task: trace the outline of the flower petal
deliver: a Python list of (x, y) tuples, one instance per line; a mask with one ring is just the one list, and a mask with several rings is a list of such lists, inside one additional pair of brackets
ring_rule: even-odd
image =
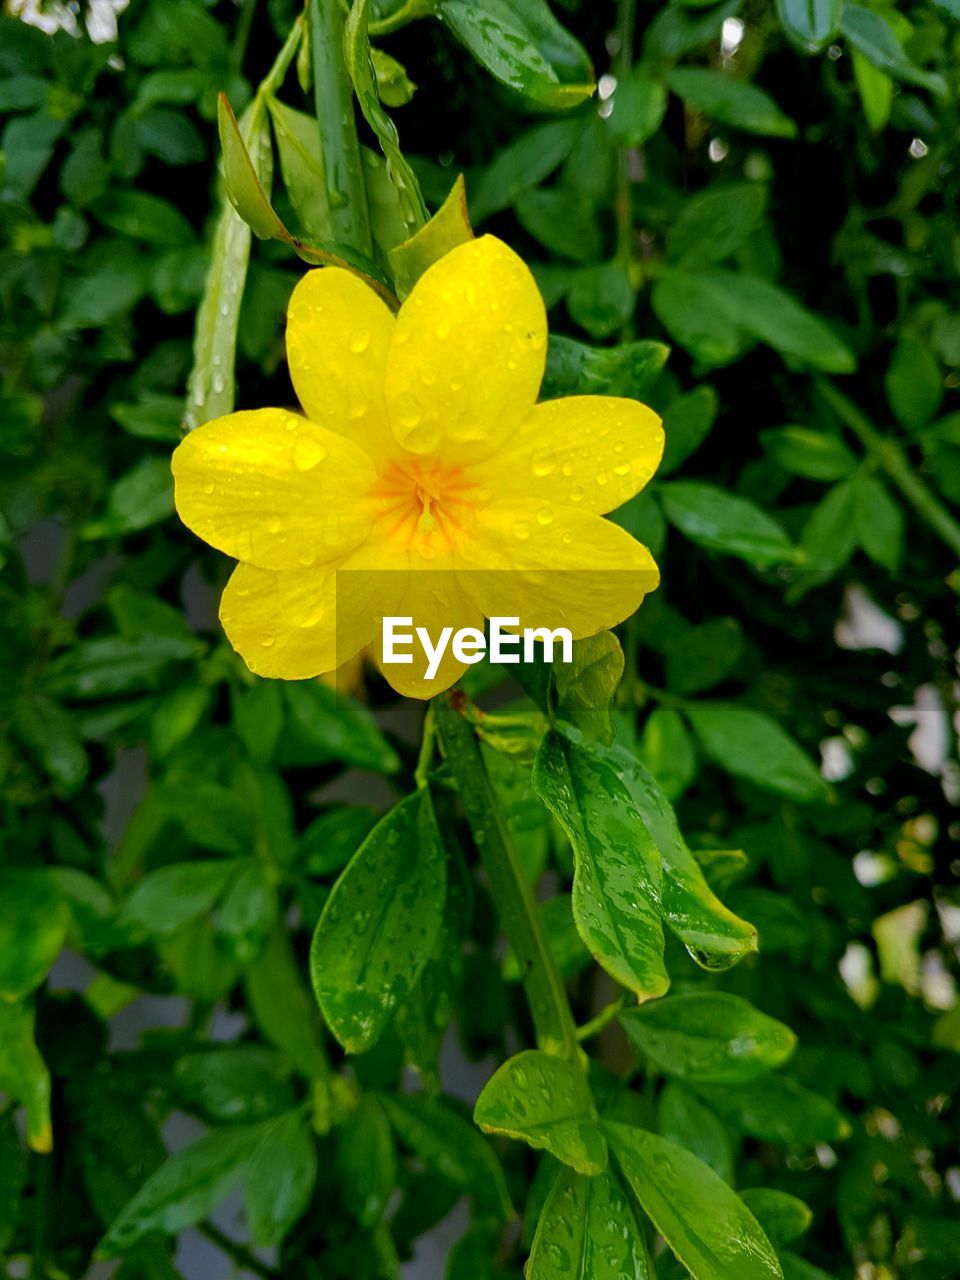
[(363, 500), (375, 478), (369, 459), (355, 444), (295, 414), (278, 408), (235, 413), (208, 423), (189, 434), (175, 450), (172, 461), (177, 509), (183, 522), (207, 542), (227, 554), (266, 569), (289, 569), (327, 562), (358, 546), (370, 529), (372, 507)]
[(387, 360), (386, 401), (395, 438), (415, 454), (436, 453), (459, 463), (488, 456), (517, 428), (535, 402), (544, 370), (547, 329), (545, 308), (532, 275), (522, 260), (497, 238), (485, 236), (456, 247), (425, 272), (400, 310)]
[(340, 268), (328, 267), (308, 272), (296, 285), (288, 307), (286, 337), (288, 367), (293, 385), (307, 417), (328, 429), (351, 438), (375, 458), (397, 455), (398, 449), (388, 424), (384, 398), (384, 379), (388, 351), (396, 320), (383, 300), (357, 276)]
[(664, 434), (658, 414), (635, 400), (602, 396), (577, 396), (537, 404), (519, 428), (492, 457), (471, 469), (482, 475), (498, 497), (533, 503), (550, 502), (600, 514), (615, 510), (647, 484), (659, 463), (664, 449)]
[[(406, 589), (395, 616), (412, 618), (412, 624), (397, 630), (414, 634), (413, 645), (400, 651), (413, 654), (413, 663), (409, 665), (383, 662), (382, 625), (375, 636), (374, 649), (378, 665), (385, 678), (398, 693), (408, 697), (427, 699), (449, 688), (467, 669), (467, 664), (455, 657), (452, 648), (453, 636), (462, 628), (473, 627), (483, 633), (484, 619), (480, 610), (463, 589), (453, 568), (431, 568), (413, 569), (409, 574)], [(438, 644), (444, 628), (453, 628), (433, 679), (425, 679), (427, 663), (425, 652), (413, 629), (418, 627), (425, 628), (434, 647)]]
[[(321, 570), (271, 571), (240, 563), (231, 576), (222, 596), (219, 614), (225, 633), (250, 670), (258, 675), (293, 680), (309, 678), (334, 669), (337, 663), (333, 617), (333, 576)], [(292, 590), (291, 578), (300, 580), (295, 594), (311, 594), (317, 605), (315, 623), (309, 626), (296, 625), (284, 616), (281, 592)], [(325, 613), (320, 602), (328, 605)]]
[(457, 574), (464, 589), (486, 616), (518, 617), (520, 627), (569, 627), (575, 640), (616, 625), (634, 612), (646, 594), (657, 587), (660, 573), (648, 550), (618, 526), (590, 512), (544, 503), (538, 515), (531, 519), (528, 504), (501, 501), (480, 510), (471, 543), (462, 545)]

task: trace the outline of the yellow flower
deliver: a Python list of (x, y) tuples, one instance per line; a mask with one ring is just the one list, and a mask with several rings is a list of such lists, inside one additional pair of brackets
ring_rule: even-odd
[[(333, 670), (373, 641), (377, 652), (383, 615), (409, 616), (435, 639), (442, 627), (482, 627), (484, 616), (519, 617), (521, 626), (566, 627), (579, 639), (626, 619), (660, 579), (648, 550), (603, 516), (647, 484), (662, 455), (663, 433), (657, 414), (634, 400), (586, 395), (535, 404), (545, 365), (547, 329), (544, 305), (528, 267), (500, 240), (486, 235), (452, 250), (422, 276), (396, 316), (360, 278), (336, 267), (310, 271), (296, 286), (290, 302), (286, 337), (289, 371), (305, 416), (277, 408), (238, 412), (208, 423), (186, 437), (173, 456), (177, 508), (183, 521), (204, 540), (240, 561), (225, 590), (219, 614), (227, 635), (253, 672), (297, 680)], [(426, 698), (451, 685), (465, 669), (448, 648), (436, 678), (427, 683), (418, 666), (386, 665), (385, 676), (400, 693)]]

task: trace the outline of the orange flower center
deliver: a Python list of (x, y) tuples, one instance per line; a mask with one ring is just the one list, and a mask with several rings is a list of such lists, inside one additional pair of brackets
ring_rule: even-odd
[(487, 496), (478, 484), (465, 476), (459, 467), (445, 465), (435, 459), (411, 459), (402, 463), (394, 462), (378, 477), (370, 492), (378, 507), (376, 520), (381, 523), (392, 543), (403, 551), (415, 551), (423, 560), (433, 560), (454, 550), (469, 528), (471, 513)]

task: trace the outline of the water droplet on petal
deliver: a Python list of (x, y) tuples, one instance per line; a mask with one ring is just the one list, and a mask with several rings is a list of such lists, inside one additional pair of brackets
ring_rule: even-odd
[(549, 525), (552, 521), (554, 517), (554, 513), (552, 507), (548, 506), (544, 506), (537, 512), (537, 521), (543, 526)]
[(296, 442), (293, 453), (294, 466), (300, 471), (307, 471), (315, 467), (327, 457), (328, 450), (325, 445), (307, 436), (301, 438)]
[(533, 454), (532, 465), (534, 474), (539, 477), (545, 477), (549, 475), (554, 471), (556, 464), (556, 460), (553, 450), (548, 447), (544, 447)]
[(349, 348), (352, 353), (357, 355), (361, 354), (369, 348), (371, 339), (371, 334), (366, 330), (357, 330), (351, 336), (349, 344)]
[(523, 541), (527, 540), (530, 536), (530, 525), (525, 521), (518, 521), (513, 524), (512, 529), (514, 535), (518, 540)]

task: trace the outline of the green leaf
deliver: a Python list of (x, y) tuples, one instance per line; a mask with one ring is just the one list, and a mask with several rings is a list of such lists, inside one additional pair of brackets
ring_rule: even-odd
[(620, 1014), (620, 1021), (632, 1043), (660, 1070), (670, 1075), (696, 1082), (719, 1083), (743, 1083), (754, 1079), (783, 1064), (794, 1052), (797, 1038), (789, 1028), (759, 1011), (747, 1001), (733, 994), (716, 992), (691, 992), (668, 997)]
[(184, 1106), (197, 1109), (210, 1120), (224, 1122), (259, 1120), (290, 1109), (296, 1100), (289, 1082), (290, 1068), (285, 1058), (272, 1050), (251, 1044), (234, 1047), (206, 1048), (185, 1054), (174, 1062), (172, 1073), (173, 1088)]
[(762, 340), (784, 355), (827, 372), (851, 372), (857, 363), (853, 353), (819, 318), (798, 303), (792, 295), (766, 279), (724, 271), (690, 273), (672, 269), (657, 277), (652, 300), (658, 315), (677, 340), (690, 348), (698, 358), (714, 366), (726, 363), (737, 357), (750, 337)]
[(359, 1224), (366, 1229), (374, 1227), (383, 1216), (389, 1198), (397, 1182), (397, 1161), (394, 1141), (389, 1122), (380, 1103), (371, 1095), (363, 1095), (341, 1130), (336, 1153), (336, 1170), (340, 1198)]
[(402, 300), (409, 294), (416, 282), (427, 269), (451, 250), (473, 238), (467, 207), (465, 183), (461, 174), (440, 209), (408, 239), (391, 250), (389, 256), (398, 295)]
[(944, 395), (944, 381), (938, 360), (927, 344), (917, 335), (908, 331), (900, 336), (884, 378), (884, 386), (891, 409), (901, 425), (912, 431), (920, 429), (935, 416)]
[(267, 1040), (285, 1053), (300, 1072), (310, 1080), (324, 1079), (330, 1071), (315, 1005), (305, 986), (288, 936), (284, 929), (276, 929), (268, 945), (245, 975), (246, 990), (253, 1017)]
[(737, 665), (743, 652), (743, 636), (739, 625), (733, 618), (716, 618), (681, 633), (666, 649), (667, 685), (670, 690), (684, 695), (699, 692), (718, 684), (728, 677)]
[(800, 543), (800, 562), (805, 570), (828, 576), (839, 570), (850, 559), (857, 545), (857, 487), (852, 480), (844, 480), (831, 488), (816, 506), (803, 530)]
[(265, 1127), (262, 1138), (246, 1169), (245, 1202), (246, 1217), (253, 1242), (258, 1245), (278, 1244), (303, 1215), (310, 1201), (316, 1181), (318, 1168), (316, 1143), (308, 1122), (299, 1108), (280, 1117)]
[(669, 984), (663, 958), (660, 856), (622, 775), (634, 762), (622, 748), (605, 748), (552, 731), (544, 737), (534, 765), (533, 788), (565, 829), (574, 850), (573, 916), (583, 941), (604, 969), (643, 1000), (663, 994)]
[(758, 1187), (741, 1191), (741, 1198), (756, 1218), (770, 1240), (777, 1246), (792, 1241), (805, 1233), (811, 1225), (813, 1218), (812, 1210), (801, 1200), (795, 1196), (774, 1188)]
[(666, 242), (667, 257), (684, 267), (719, 262), (732, 255), (755, 231), (763, 219), (767, 200), (767, 190), (760, 184), (743, 182), (710, 186), (685, 200), (669, 229)]
[[(566, 979), (579, 972), (590, 963), (590, 954), (582, 942), (573, 917), (571, 895), (564, 893), (540, 903), (539, 910), (550, 953), (562, 977)], [(520, 964), (512, 950), (508, 950), (504, 957), (501, 969), (505, 981), (518, 982), (523, 979)]]
[(396, 192), (401, 216), (409, 232), (415, 232), (427, 222), (428, 216), (417, 179), (401, 150), (396, 126), (382, 107), (368, 36), (368, 0), (354, 0), (344, 26), (343, 43), (344, 58), (363, 116), (376, 136), (387, 162), (388, 172)]
[(911, 61), (890, 24), (880, 13), (859, 4), (847, 2), (844, 6), (841, 25), (842, 33), (854, 48), (875, 67), (898, 80), (925, 88), (939, 96), (945, 96), (947, 92), (946, 81), (939, 74), (922, 70)]
[(792, 544), (780, 524), (752, 502), (713, 485), (696, 481), (672, 481), (659, 486), (657, 491), (669, 521), (687, 537), (705, 549), (733, 555), (763, 569), (792, 560), (795, 554)]
[(665, 436), (665, 451), (658, 473), (662, 477), (676, 470), (700, 445), (710, 432), (717, 415), (718, 406), (717, 395), (712, 387), (702, 386), (673, 398), (663, 413), (663, 424)]
[(567, 297), (567, 308), (573, 320), (595, 338), (609, 337), (627, 324), (633, 314), (636, 303), (636, 292), (626, 268), (620, 261), (613, 261), (579, 270)]
[(516, 203), (516, 215), (524, 229), (550, 251), (573, 262), (584, 263), (594, 261), (601, 256), (602, 248), (602, 237), (592, 201), (581, 192), (565, 186), (556, 185), (520, 193)]
[(753, 1215), (723, 1180), (698, 1158), (660, 1136), (623, 1124), (609, 1123), (604, 1126), (619, 1167), (637, 1199), (680, 1262), (687, 1268), (694, 1280), (774, 1280), (780, 1280), (783, 1274), (773, 1249)]
[(456, 1111), (441, 1100), (417, 1094), (380, 1094), (378, 1098), (400, 1140), (422, 1160), (424, 1164), (473, 1197), (480, 1212), (504, 1222), (512, 1216), (513, 1210), (500, 1162), (489, 1143)]
[(376, 823), (377, 817), (373, 810), (364, 806), (335, 805), (321, 813), (306, 829), (300, 838), (298, 859), (311, 876), (323, 877), (339, 871), (345, 866)]
[(24, 201), (28, 200), (52, 158), (56, 144), (67, 127), (67, 121), (53, 118), (44, 111), (34, 115), (9, 119), (0, 137), (0, 152), (5, 156), (5, 165), (0, 174), (0, 183), (11, 196)]
[(857, 537), (865, 552), (879, 565), (895, 573), (899, 569), (904, 547), (904, 519), (903, 512), (882, 481), (875, 476), (864, 475), (857, 478), (855, 489), (855, 517)]
[(276, 888), (267, 870), (257, 858), (250, 858), (237, 872), (218, 909), (215, 924), (218, 940), (222, 942), (225, 950), (241, 964), (247, 965), (257, 960), (275, 924), (279, 908)]
[(315, 995), (333, 1033), (348, 1052), (360, 1054), (375, 1044), (431, 955), (439, 933), (445, 897), (445, 860), (429, 795), (422, 791), (404, 799), (376, 825), (335, 885), (318, 924), (311, 949), (310, 966)]
[(111, 1224), (98, 1248), (98, 1257), (107, 1258), (129, 1251), (148, 1235), (155, 1232), (173, 1235), (207, 1216), (244, 1177), (250, 1160), (263, 1138), (264, 1127), (263, 1123), (215, 1129), (171, 1156), (150, 1176)]
[(437, 10), (441, 19), (481, 65), (496, 79), (521, 95), (542, 106), (561, 109), (575, 106), (594, 93), (595, 87), (592, 67), (586, 51), (556, 20), (544, 0), (486, 0), (481, 9), (469, 0), (438, 0)]
[(61, 950), (66, 936), (69, 912), (56, 881), (43, 869), (11, 867), (0, 867), (0, 1001), (14, 1001), (28, 995), (42, 983)]
[(791, 474), (807, 479), (821, 481), (835, 481), (848, 477), (857, 467), (857, 458), (838, 436), (822, 431), (792, 425), (761, 432), (759, 437), (764, 450), (775, 464)]
[(71, 715), (55, 702), (40, 695), (18, 698), (13, 707), (12, 724), (17, 738), (38, 761), (63, 794), (72, 794), (82, 787), (88, 773), (89, 761), (81, 739), (79, 727)]
[(471, 220), (476, 224), (515, 203), (521, 193), (536, 186), (557, 169), (571, 152), (584, 130), (584, 120), (576, 117), (537, 125), (500, 150), (484, 172), (469, 195)]
[(557, 716), (574, 724), (586, 734), (608, 744), (614, 739), (613, 708), (624, 667), (624, 656), (619, 642), (613, 632), (603, 631), (594, 636), (575, 641), (573, 645), (573, 659), (571, 663), (558, 663), (554, 670), (557, 699)]
[(156, 245), (170, 247), (184, 247), (194, 243), (195, 237), (192, 227), (180, 211), (167, 200), (144, 192), (119, 190), (112, 192), (92, 206), (92, 210), (100, 222), (119, 234)]
[(696, 776), (697, 761), (691, 737), (680, 714), (672, 708), (657, 707), (646, 720), (638, 747), (640, 758), (657, 780), (668, 800), (672, 802), (680, 797)]
[(894, 97), (894, 83), (890, 76), (875, 67), (858, 49), (854, 48), (851, 52), (855, 80), (866, 120), (870, 128), (875, 132), (882, 130), (889, 123)]
[(287, 714), (284, 733), (279, 744), (279, 763), (283, 766), (306, 766), (336, 762), (383, 773), (393, 773), (400, 768), (399, 757), (383, 736), (372, 714), (354, 699), (317, 681), (284, 682), (283, 691)]
[(727, 772), (746, 779), (764, 789), (801, 803), (824, 801), (829, 793), (828, 786), (809, 757), (778, 723), (763, 713), (739, 704), (715, 702), (691, 702), (684, 705), (684, 712), (708, 755)]
[[(51, 1086), (50, 1075), (34, 1041), (34, 1011), (29, 1004), (0, 1002), (0, 1091), (25, 1107), (27, 1118), (26, 1130), (28, 1143), (32, 1150), (41, 1153), (49, 1153), (53, 1145), (50, 1108)], [(7, 930), (15, 922), (4, 917)], [(10, 949), (5, 943), (4, 954)]]
[(109, 491), (106, 513), (102, 520), (92, 522), (83, 527), (84, 538), (94, 539), (143, 530), (168, 518), (174, 513), (174, 494), (173, 479), (168, 458), (145, 457), (128, 472), (115, 481)]
[(526, 1050), (507, 1060), (484, 1086), (474, 1109), (474, 1120), (486, 1132), (503, 1134), (526, 1142), (535, 1149), (543, 1149), (578, 1172), (586, 1174), (602, 1173), (607, 1164), (607, 1149), (587, 1080), (580, 1065), (537, 1050)]
[(124, 927), (136, 926), (148, 936), (159, 938), (168, 937), (190, 921), (209, 911), (224, 893), (244, 864), (242, 859), (211, 859), (170, 865), (149, 873), (137, 884), (121, 906), (119, 921)]
[(843, 10), (843, 0), (777, 0), (777, 12), (782, 27), (790, 40), (804, 52), (810, 54), (818, 53), (835, 38), (839, 31), (841, 15)]
[(690, 1152), (707, 1165), (727, 1183), (732, 1184), (734, 1171), (734, 1154), (730, 1136), (724, 1124), (690, 1089), (676, 1081), (667, 1082), (659, 1098), (657, 1115), (659, 1132), (666, 1138)]
[(790, 1146), (806, 1147), (821, 1142), (832, 1143), (848, 1137), (851, 1131), (850, 1124), (839, 1110), (825, 1098), (804, 1088), (788, 1077), (772, 1074), (765, 1077), (761, 1088), (739, 1088), (730, 1086), (697, 1084), (697, 1090), (714, 1110), (744, 1133), (762, 1140)]
[(283, 182), (300, 224), (310, 238), (328, 241), (335, 239), (335, 231), (330, 212), (328, 191), (319, 131), (316, 119), (281, 102), (271, 94), (266, 99), (272, 123)]
[(382, 102), (388, 107), (399, 107), (405, 105), (411, 101), (417, 86), (411, 81), (403, 65), (396, 59), (381, 49), (371, 48), (371, 57), (375, 73), (378, 94)]
[(655, 135), (661, 124), (667, 107), (667, 92), (663, 81), (652, 74), (649, 67), (639, 62), (618, 82), (612, 101), (612, 112), (609, 118), (609, 129), (620, 147), (641, 147)]
[(788, 138), (797, 137), (797, 127), (793, 120), (784, 114), (770, 96), (754, 85), (735, 79), (728, 73), (701, 68), (670, 68), (664, 72), (664, 79), (668, 87), (688, 105), (703, 112), (721, 123), (755, 134)]
[(611, 1172), (588, 1178), (565, 1167), (560, 1170), (542, 1208), (525, 1273), (527, 1280), (653, 1280), (654, 1271), (635, 1212), (615, 1175)]
[(547, 364), (541, 395), (545, 400), (570, 395), (588, 395), (601, 394), (642, 399), (656, 381), (669, 355), (669, 348), (662, 343), (647, 341), (622, 344), (609, 348), (592, 347), (559, 335), (550, 335)]

